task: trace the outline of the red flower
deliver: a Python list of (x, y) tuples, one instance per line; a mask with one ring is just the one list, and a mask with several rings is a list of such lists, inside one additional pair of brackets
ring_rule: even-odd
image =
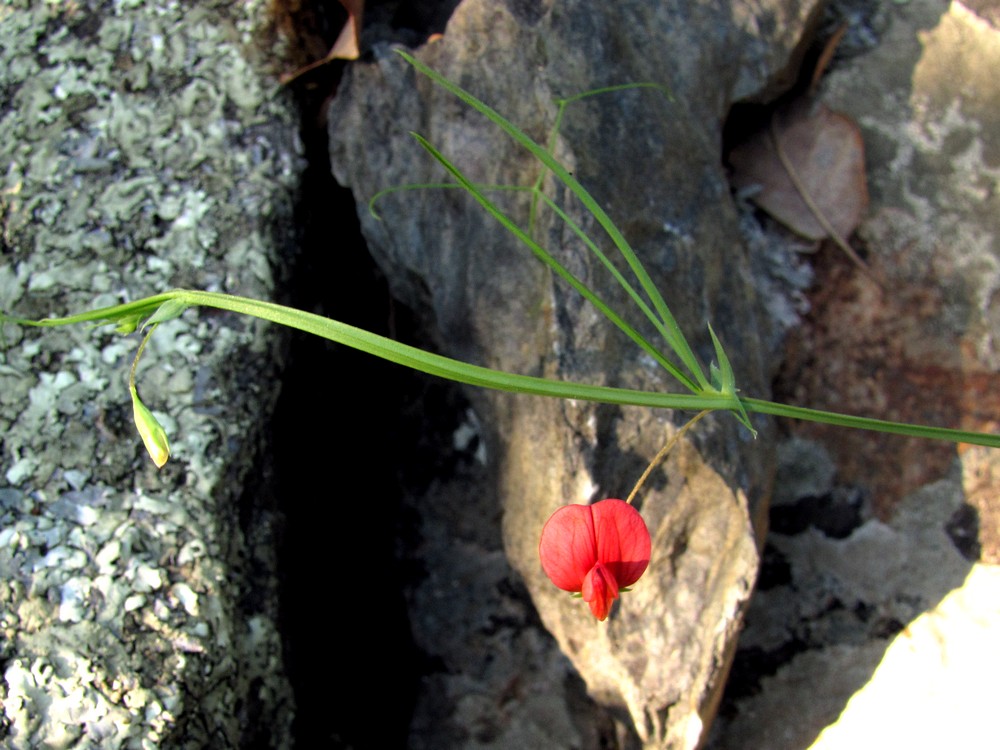
[(636, 582), (648, 566), (651, 548), (650, 534), (639, 512), (630, 505), (619, 499), (604, 499), (592, 505), (569, 505), (558, 508), (543, 527), (539, 548), (542, 567), (554, 584), (562, 590), (581, 593), (597, 620), (605, 620), (620, 590)]

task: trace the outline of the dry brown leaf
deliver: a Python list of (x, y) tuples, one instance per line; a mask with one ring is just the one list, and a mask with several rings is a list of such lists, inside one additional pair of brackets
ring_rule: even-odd
[(815, 95), (818, 89), (821, 78), (826, 71), (841, 41), (845, 35), (848, 29), (848, 23), (841, 24), (824, 46), (815, 65), (808, 90), (810, 95)]
[(292, 73), (282, 76), (282, 83), (287, 84), (309, 71), (327, 64), (335, 59), (355, 60), (360, 56), (360, 37), (365, 0), (338, 0), (347, 12), (348, 16), (335, 43), (324, 57), (298, 69)]
[(339, 36), (326, 58), (327, 60), (338, 59), (354, 60), (360, 56), (360, 38), (362, 18), (364, 10), (365, 0), (339, 0), (348, 13), (348, 18), (343, 27)]
[[(740, 189), (759, 186), (759, 191), (750, 196), (755, 203), (795, 233), (814, 241), (834, 236), (827, 230), (831, 227), (840, 238), (848, 238), (859, 224), (868, 204), (863, 141), (859, 128), (851, 119), (820, 104), (801, 99), (775, 112), (770, 129), (763, 129), (730, 153), (734, 184)], [(782, 162), (781, 151), (794, 169), (792, 175)], [(830, 226), (825, 228), (823, 216)]]

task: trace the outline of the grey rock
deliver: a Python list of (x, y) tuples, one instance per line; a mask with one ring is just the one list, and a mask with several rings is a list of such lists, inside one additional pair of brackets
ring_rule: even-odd
[[(553, 151), (605, 207), (642, 258), (705, 363), (713, 357), (706, 322), (721, 332), (745, 393), (767, 393), (779, 322), (773, 322), (755, 292), (761, 287), (741, 246), (740, 220), (722, 171), (719, 151), (723, 120), (732, 101), (761, 94), (779, 84), (819, 4), (792, 2), (745, 4), (626, 2), (501, 3), (467, 0), (456, 9), (442, 39), (416, 51), (423, 61), (477, 95), (543, 143), (556, 117), (556, 99), (603, 86), (646, 80), (668, 85), (674, 98), (638, 89), (571, 105)], [(596, 626), (583, 606), (549, 584), (537, 560), (538, 535), (547, 517), (560, 505), (626, 494), (684, 416), (470, 391), (490, 461), (489, 492), (472, 483), (466, 493), (485, 519), (496, 515), (500, 503), (505, 556), (526, 585), (542, 620), (583, 679), (592, 698), (611, 712), (628, 737), (649, 747), (695, 747), (712, 716), (758, 566), (754, 528), (766, 510), (774, 462), (767, 420), (755, 420), (764, 438), (755, 442), (728, 417), (711, 418), (675, 450), (638, 501), (655, 540), (652, 567), (606, 623)], [(480, 183), (530, 185), (539, 174), (538, 165), (489, 123), (418, 75), (384, 45), (375, 44), (373, 62), (351, 65), (329, 111), (332, 161), (336, 178), (356, 192), (364, 235), (397, 296), (424, 313), (440, 349), (449, 355), (515, 372), (645, 389), (677, 388), (577, 296), (559, 284), (470, 199), (451, 190), (428, 190), (390, 195), (379, 203), (380, 222), (368, 215), (363, 202), (385, 187), (443, 180), (442, 171), (414, 144), (407, 131), (416, 130)], [(567, 265), (618, 309), (629, 309), (621, 291), (603, 275), (565, 227), (543, 211), (534, 230)], [(501, 704), (508, 719), (531, 712), (532, 698), (502, 701), (496, 684), (476, 683), (495, 698), (453, 710), (494, 717)], [(557, 186), (546, 180), (546, 192), (586, 228), (594, 224)], [(490, 195), (516, 216), (527, 216), (528, 199), (520, 194)], [(578, 726), (603, 721), (598, 712), (575, 712)], [(579, 746), (569, 737), (554, 746)]]
[[(805, 748), (981, 746), (991, 744), (995, 732), (984, 720), (999, 659), (995, 646), (996, 606), (1000, 457), (994, 449), (941, 445), (944, 471), (928, 465), (925, 441), (863, 442), (864, 434), (848, 433), (796, 430), (799, 436), (778, 452), (783, 458), (776, 480), (786, 506), (811, 493), (828, 502), (849, 482), (866, 495), (861, 524), (847, 538), (835, 539), (812, 526), (799, 534), (771, 534), (765, 556), (783, 564), (783, 575), (754, 595), (736, 663), (769, 663), (767, 674), (727, 704), (708, 747), (780, 750)], [(843, 58), (835, 62), (819, 93), (824, 102), (856, 119), (864, 135), (872, 200), (870, 211), (858, 231), (871, 263), (887, 280), (885, 295), (870, 295), (871, 283), (858, 277), (832, 292), (837, 278), (819, 278), (823, 296), (857, 300), (856, 306), (840, 306), (832, 341), (816, 364), (830, 404), (844, 407), (853, 395), (873, 394), (869, 403), (902, 412), (910, 399), (921, 417), (995, 432), (997, 273), (1000, 252), (997, 201), (997, 53), (1000, 35), (985, 4), (912, 0), (905, 3), (838, 3), (850, 24)], [(871, 16), (849, 12), (864, 7)]]
[[(957, 464), (949, 476), (906, 497), (891, 522), (869, 518), (845, 539), (833, 539), (811, 529), (797, 535), (771, 534), (767, 544), (789, 564), (788, 581), (757, 590), (748, 611), (737, 661), (752, 659), (771, 668), (761, 669), (752, 687), (743, 684), (740, 698), (728, 701), (722, 717), (714, 726), (708, 746), (711, 750), (734, 748), (788, 750), (809, 747), (850, 748), (874, 713), (881, 715), (888, 726), (871, 736), (904, 738), (912, 705), (923, 705), (921, 729), (929, 737), (966, 736), (955, 730), (982, 726), (977, 717), (985, 682), (997, 665), (995, 648), (982, 648), (980, 661), (969, 660), (966, 638), (981, 639), (998, 615), (989, 598), (976, 598), (975, 591), (989, 591), (996, 587), (996, 567), (969, 565), (946, 534), (947, 521), (964, 502), (962, 474)], [(933, 649), (919, 647), (920, 658), (907, 658), (935, 632), (939, 639)], [(855, 695), (864, 707), (848, 718)], [(948, 708), (930, 708), (947, 693)], [(942, 684), (965, 686), (960, 690), (940, 690)], [(899, 703), (900, 693), (911, 697)]]
[[(275, 391), (239, 385), (275, 379), (283, 341), (273, 330), (232, 317), (188, 314), (159, 327), (139, 368), (138, 387), (146, 403), (160, 416), (172, 441), (173, 460), (157, 474), (132, 426), (126, 379), (138, 339), (81, 327), (43, 331), (8, 325), (0, 373), (0, 433), (3, 437), (0, 500), (0, 693), (4, 747), (101, 748), (288, 746), (293, 700), (283, 672), (274, 601), (250, 606), (255, 588), (268, 584), (267, 551), (259, 551), (263, 582), (247, 573), (251, 553), (236, 503), (261, 442), (260, 417), (271, 409)], [(269, 297), (275, 288), (274, 266), (290, 227), (291, 192), (299, 168), (293, 109), (253, 57), (255, 29), (263, 17), (262, 4), (94, 2), (65, 4), (13, 2), (0, 9), (0, 230), (0, 309), (24, 317), (60, 316), (181, 286)], [(209, 406), (227, 404), (221, 419)], [(267, 528), (259, 509), (251, 522)]]
[(1000, 569), (995, 565), (974, 565), (962, 585), (949, 592), (937, 605), (917, 617), (889, 645), (869, 682), (853, 695), (838, 719), (821, 733), (812, 747), (816, 750), (838, 750), (866, 744), (898, 743), (910, 747), (932, 747), (952, 744), (969, 747), (991, 742), (995, 732), (991, 716), (994, 695), (993, 682), (1000, 660), (1000, 652), (995, 635), (1000, 623)]
[[(996, 429), (996, 386), (1000, 365), (997, 345), (1000, 256), (998, 102), (993, 72), (997, 58), (997, 28), (961, 3), (911, 2), (865, 5), (872, 16), (863, 22), (845, 10), (844, 19), (876, 35), (875, 43), (861, 54), (847, 54), (832, 66), (817, 94), (822, 103), (856, 121), (865, 142), (870, 207), (853, 240), (882, 284), (880, 288), (862, 274), (846, 273), (821, 253), (824, 276), (818, 279), (811, 315), (793, 337), (786, 365), (789, 383), (780, 385), (794, 401), (820, 408), (840, 409), (903, 420), (989, 431)], [(823, 442), (844, 481), (871, 487), (880, 516), (891, 515), (893, 503), (926, 483), (942, 478), (955, 458), (951, 446), (918, 439), (906, 440), (824, 427), (810, 427), (797, 433)], [(996, 517), (985, 501), (975, 503), (984, 516)], [(1000, 542), (986, 546), (1000, 550)]]

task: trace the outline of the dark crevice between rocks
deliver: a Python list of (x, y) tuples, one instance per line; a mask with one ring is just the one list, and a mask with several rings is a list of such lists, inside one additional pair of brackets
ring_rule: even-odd
[(945, 530), (955, 547), (964, 558), (970, 562), (979, 562), (982, 558), (982, 545), (980, 541), (980, 514), (977, 507), (964, 502), (954, 513), (946, 525)]
[[(279, 559), (281, 622), (286, 661), (296, 700), (295, 747), (391, 748), (404, 746), (415, 692), (414, 653), (394, 550), (400, 495), (392, 467), (407, 371), (369, 355), (304, 334), (293, 334), (272, 436), (276, 491), (285, 520), (285, 536)], [(351, 194), (336, 184), (330, 173), (325, 130), (318, 123), (316, 89), (298, 91), (307, 161), (297, 211), (301, 255), (295, 259), (289, 299), (290, 304), (384, 335), (391, 335), (392, 299), (361, 238)], [(369, 720), (376, 705), (378, 721)]]
[(801, 534), (811, 527), (832, 539), (844, 539), (851, 535), (868, 518), (864, 512), (866, 503), (865, 492), (860, 488), (839, 486), (820, 496), (807, 496), (798, 499), (793, 503), (772, 507), (769, 515), (771, 532), (789, 535)]
[[(269, 470), (262, 473), (261, 497), (272, 496), (282, 530), (278, 547), (279, 619), (286, 667), (295, 697), (294, 746), (300, 748), (405, 748), (421, 675), (429, 669), (412, 639), (404, 590), (413, 571), (403, 567), (400, 551), (419, 534), (416, 515), (402, 506), (407, 487), (424, 485), (435, 472), (448, 470), (447, 438), (468, 407), (454, 386), (429, 385), (429, 378), (367, 354), (295, 331), (290, 338), (280, 397), (271, 424)], [(360, 234), (353, 194), (336, 183), (331, 173), (324, 111), (347, 63), (337, 60), (310, 71), (289, 86), (299, 108), (306, 162), (296, 206), (297, 248), (278, 276), (289, 279), (281, 302), (419, 346), (421, 323), (402, 305), (394, 301)], [(371, 22), (411, 24), (412, 42), (441, 29), (456, 2), (370, 2), (366, 10), (366, 36)], [(291, 3), (298, 15), (300, 38), (311, 37), (309, 56), (332, 44), (343, 18), (339, 3)]]
[[(325, 2), (321, 0), (271, 0), (269, 9), (270, 25), (264, 35), (266, 44), (283, 47), (286, 59), (281, 62), (282, 72), (289, 73), (309, 67), (296, 87), (322, 90), (322, 80), (332, 74), (337, 77), (345, 61), (336, 60), (314, 67), (317, 61), (323, 60), (334, 44), (347, 17), (347, 12), (339, 2)], [(366, 0), (362, 20), (360, 47), (362, 57), (369, 53), (374, 43), (392, 42), (415, 48), (427, 41), (431, 36), (442, 33), (460, 0)], [(278, 45), (279, 38), (288, 44)]]
[(808, 645), (798, 639), (792, 639), (769, 651), (759, 647), (740, 648), (735, 655), (727, 684), (725, 697), (718, 713), (723, 717), (730, 717), (736, 714), (735, 703), (741, 699), (761, 693), (761, 682), (767, 677), (773, 676), (783, 666), (787, 664), (796, 656), (808, 650)]
[[(287, 663), (296, 698), (295, 747), (403, 748), (416, 690), (415, 656), (394, 548), (401, 494), (393, 469), (405, 393), (412, 390), (410, 372), (369, 355), (302, 334), (294, 335), (272, 435), (277, 489), (287, 526), (281, 553), (281, 622)], [(330, 174), (325, 131), (304, 111), (307, 166), (298, 207), (302, 254), (295, 262), (292, 304), (383, 335), (392, 335), (390, 320), (401, 317), (361, 238), (351, 194), (337, 185)], [(310, 96), (302, 96), (303, 111), (316, 103)], [(378, 721), (370, 721), (376, 705)]]

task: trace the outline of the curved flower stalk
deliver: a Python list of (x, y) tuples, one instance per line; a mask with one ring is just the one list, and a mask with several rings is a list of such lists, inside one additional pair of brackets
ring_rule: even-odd
[(591, 505), (566, 505), (555, 511), (543, 528), (539, 548), (541, 563), (546, 574), (558, 588), (581, 595), (599, 621), (605, 620), (619, 594), (638, 581), (648, 566), (651, 550), (650, 534), (639, 512), (621, 499), (605, 499)]

